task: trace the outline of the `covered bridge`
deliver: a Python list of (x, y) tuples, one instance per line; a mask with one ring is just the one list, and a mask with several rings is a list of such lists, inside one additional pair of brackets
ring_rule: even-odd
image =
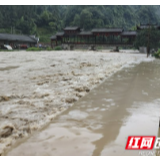
[(93, 29), (90, 31), (85, 31), (81, 29), (79, 28), (81, 27), (67, 27), (63, 29), (63, 32), (59, 32), (51, 37), (51, 47), (55, 46), (59, 44), (99, 44), (118, 45), (133, 45), (133, 43), (136, 37), (136, 31), (124, 31), (124, 29), (122, 28), (101, 28)]
[(128, 43), (133, 44), (137, 35), (137, 32), (135, 31), (125, 31), (121, 33), (121, 41), (122, 43), (126, 43), (126, 38), (128, 42)]

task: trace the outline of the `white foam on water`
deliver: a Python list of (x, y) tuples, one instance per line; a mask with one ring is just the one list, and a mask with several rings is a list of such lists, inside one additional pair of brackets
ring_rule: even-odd
[(97, 107), (92, 110), (96, 111), (100, 108), (98, 107)]
[(92, 124), (88, 127), (91, 128), (93, 130), (97, 130), (102, 128), (103, 126), (103, 125), (95, 123), (90, 123)]
[(88, 117), (88, 113), (80, 111), (81, 110), (72, 110), (74, 111), (70, 111), (69, 114), (70, 118), (73, 119), (80, 120), (84, 119)]
[(115, 106), (116, 104), (115, 103), (111, 103), (111, 106)]
[(107, 102), (111, 103), (115, 100), (111, 99), (104, 98), (103, 100)]
[(95, 110), (93, 109), (86, 109), (87, 112), (91, 112)]

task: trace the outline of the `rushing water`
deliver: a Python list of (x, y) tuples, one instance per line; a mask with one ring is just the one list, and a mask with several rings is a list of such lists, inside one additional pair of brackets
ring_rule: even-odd
[(131, 151), (125, 150), (126, 141), (129, 135), (153, 135), (157, 136), (158, 132), (160, 112), (160, 61), (154, 61), (152, 62), (144, 62), (132, 68), (126, 68), (118, 72), (111, 77), (98, 87), (94, 89), (86, 96), (81, 99), (70, 108), (52, 121), (52, 123), (43, 130), (32, 135), (31, 137), (15, 146), (6, 155), (82, 155), (139, 155), (138, 151)]

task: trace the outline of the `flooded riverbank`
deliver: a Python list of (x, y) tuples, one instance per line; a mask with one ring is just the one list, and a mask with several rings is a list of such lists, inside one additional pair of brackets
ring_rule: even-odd
[(125, 150), (128, 135), (151, 135), (157, 136), (158, 132), (160, 112), (160, 106), (159, 108), (160, 100), (159, 96), (160, 86), (160, 74), (159, 70), (160, 66), (160, 61), (153, 61), (151, 62), (144, 62), (134, 67), (128, 67), (119, 71), (109, 78), (103, 83), (77, 102), (71, 107), (54, 119), (50, 125), (40, 132), (36, 133), (27, 140), (11, 149), (6, 155), (82, 155), (139, 155), (139, 151), (129, 151)]

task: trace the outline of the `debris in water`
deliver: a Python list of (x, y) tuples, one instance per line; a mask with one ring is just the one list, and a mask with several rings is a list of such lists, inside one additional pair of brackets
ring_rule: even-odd
[(7, 96), (1, 96), (0, 98), (0, 102), (5, 101), (9, 101), (9, 97)]
[(86, 95), (84, 94), (86, 93), (82, 92), (80, 93), (76, 93), (76, 96), (80, 98)]
[(65, 101), (68, 103), (73, 103), (77, 101), (77, 99), (73, 98), (67, 98)]
[(49, 81), (45, 81), (43, 82), (38, 82), (37, 85), (42, 85), (48, 83), (49, 83)]
[(54, 64), (52, 65), (51, 66), (51, 67), (55, 67), (57, 65)]
[(85, 87), (79, 87), (75, 88), (75, 91), (80, 92), (85, 92), (83, 91), (88, 92), (91, 90), (89, 88), (84, 86)]
[(75, 76), (75, 72), (74, 71), (70, 72)]
[(12, 133), (13, 129), (14, 130), (13, 126), (5, 126), (0, 132), (0, 137), (3, 138), (9, 137)]
[(71, 79), (71, 78), (62, 77), (64, 78), (61, 80), (66, 81), (72, 80)]
[(23, 132), (30, 133), (31, 133), (31, 130), (29, 126), (24, 126), (23, 128)]
[(88, 62), (89, 63), (85, 62), (83, 62), (80, 64), (80, 68), (85, 67), (91, 67), (92, 65), (92, 64)]

